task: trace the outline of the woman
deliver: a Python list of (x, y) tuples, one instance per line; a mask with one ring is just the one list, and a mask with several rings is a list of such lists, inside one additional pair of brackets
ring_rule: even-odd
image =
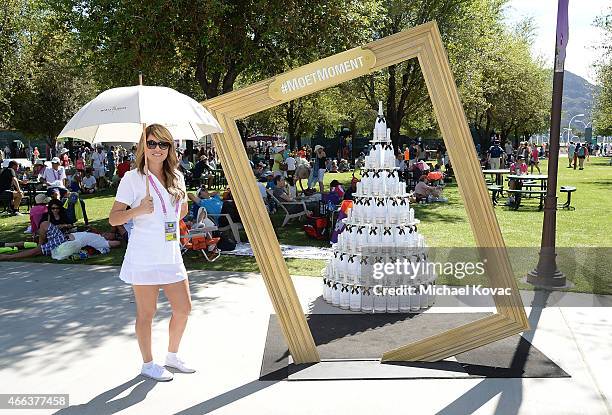
[(533, 171), (534, 167), (538, 170), (538, 174), (542, 174), (539, 165), (539, 151), (537, 145), (533, 144), (530, 151), (531, 156), (530, 161), (531, 170), (531, 174), (533, 174)]
[(280, 175), (284, 176), (284, 171), (283, 171), (281, 166), (284, 162), (284, 160), (282, 152), (280, 149), (276, 149), (272, 151), (274, 151), (272, 171), (273, 171), (273, 175), (276, 176)]
[[(313, 182), (318, 181), (319, 185), (319, 189), (322, 194), (324, 190), (324, 184), (323, 184), (326, 167), (327, 157), (323, 146), (319, 145), (315, 145), (315, 154), (314, 169), (312, 173), (314, 179)], [(310, 184), (309, 182), (309, 187), (311, 187)]]
[[(177, 356), (179, 346), (191, 308), (191, 303), (187, 275), (182, 258), (178, 239), (179, 221), (188, 212), (184, 179), (178, 170), (179, 162), (177, 158), (173, 139), (169, 131), (161, 125), (154, 124), (146, 127), (146, 144), (139, 144), (136, 156), (136, 169), (126, 172), (119, 185), (115, 201), (109, 216), (111, 226), (123, 225), (132, 219), (133, 225), (120, 274), (122, 281), (132, 284), (136, 302), (137, 313), (135, 329), (143, 360), (141, 374), (158, 381), (172, 381), (173, 375), (162, 366), (154, 363), (151, 350), (151, 325), (157, 306), (157, 300), (160, 286), (171, 304), (172, 312), (169, 328), (169, 344), (165, 364), (184, 373), (196, 372)], [(145, 156), (147, 161), (149, 174), (145, 176)], [(148, 180), (150, 188), (150, 195), (146, 192)]]
[(60, 199), (51, 199), (47, 205), (47, 213), (43, 214), (39, 223), (48, 222), (65, 231), (74, 227), (74, 223), (70, 221), (67, 212), (62, 203)]

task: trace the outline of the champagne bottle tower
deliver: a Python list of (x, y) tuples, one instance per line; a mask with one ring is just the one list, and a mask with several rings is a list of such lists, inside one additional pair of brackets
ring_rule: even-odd
[(334, 257), (329, 260), (323, 274), (323, 299), (334, 306), (358, 312), (375, 313), (418, 312), (433, 305), (435, 297), (432, 289), (436, 276), (428, 265), (425, 242), (417, 227), (419, 220), (414, 217), (414, 211), (410, 205), (405, 183), (399, 180), (399, 170), (394, 163), (396, 159), (383, 111), (381, 101), (373, 132), (372, 147), (365, 159), (365, 166), (362, 170), (362, 179), (357, 185), (353, 206), (344, 220), (345, 228), (332, 248)]

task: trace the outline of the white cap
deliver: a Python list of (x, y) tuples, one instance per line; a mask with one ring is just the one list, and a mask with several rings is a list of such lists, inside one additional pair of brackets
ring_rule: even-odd
[(60, 164), (60, 159), (58, 157), (54, 157), (53, 159), (52, 157), (51, 163), (54, 164)]

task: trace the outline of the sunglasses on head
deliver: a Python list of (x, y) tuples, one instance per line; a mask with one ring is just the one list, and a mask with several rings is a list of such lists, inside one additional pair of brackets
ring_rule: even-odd
[(146, 140), (147, 148), (152, 150), (156, 148), (158, 146), (161, 150), (165, 150), (169, 149), (171, 144), (167, 142), (162, 142), (164, 141), (157, 142), (153, 140)]

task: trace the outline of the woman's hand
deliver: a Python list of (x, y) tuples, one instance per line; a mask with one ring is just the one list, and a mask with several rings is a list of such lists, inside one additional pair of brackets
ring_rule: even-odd
[(145, 196), (142, 200), (138, 207), (136, 209), (138, 213), (137, 214), (137, 215), (141, 215), (153, 213), (154, 209), (153, 200), (151, 196)]

